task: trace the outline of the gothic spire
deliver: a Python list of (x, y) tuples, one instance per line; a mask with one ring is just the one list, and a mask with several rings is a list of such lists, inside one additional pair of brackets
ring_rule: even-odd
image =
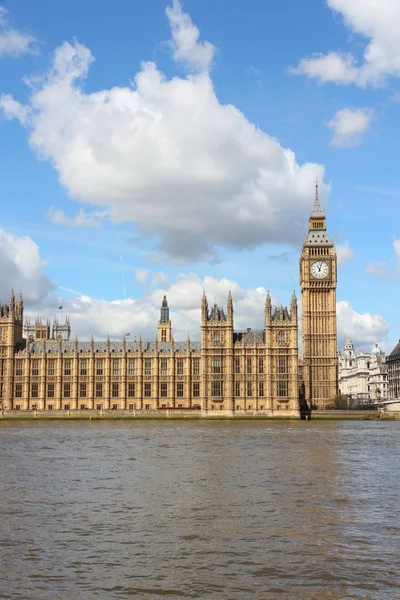
[(164, 295), (161, 307), (160, 320), (161, 323), (169, 323), (169, 309), (167, 300), (166, 295)]
[(318, 178), (316, 179), (315, 188), (315, 197), (313, 207), (310, 216), (312, 218), (325, 218), (325, 214), (321, 206), (319, 198), (319, 187)]

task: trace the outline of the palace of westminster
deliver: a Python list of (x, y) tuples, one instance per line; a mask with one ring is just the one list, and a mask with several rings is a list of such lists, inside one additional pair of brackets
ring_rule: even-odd
[(125, 336), (120, 343), (107, 340), (103, 342), (70, 340), (71, 329), (68, 317), (62, 324), (56, 319), (51, 327), (49, 320), (24, 321), (22, 296), (17, 302), (12, 292), (8, 305), (0, 305), (0, 407), (3, 411), (16, 410), (127, 410), (200, 409), (204, 412), (219, 411), (229, 415), (251, 411), (263, 414), (299, 414), (299, 396), (316, 408), (322, 408), (334, 398), (338, 390), (336, 304), (337, 265), (334, 245), (327, 232), (325, 214), (319, 201), (317, 184), (314, 203), (309, 220), (309, 229), (303, 244), (300, 260), (301, 315), (302, 323), (302, 356), (300, 361), (298, 347), (298, 309), (296, 295), (292, 296), (289, 307), (272, 307), (270, 293), (265, 298), (264, 326), (262, 330), (234, 331), (234, 303), (229, 292), (226, 307), (209, 306), (204, 292), (201, 302), (201, 341), (174, 342), (167, 299), (163, 298), (156, 341), (127, 341)]

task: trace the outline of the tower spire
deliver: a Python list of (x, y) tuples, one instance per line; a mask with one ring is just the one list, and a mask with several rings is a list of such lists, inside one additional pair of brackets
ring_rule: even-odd
[(325, 218), (325, 214), (321, 206), (319, 198), (319, 185), (318, 178), (316, 178), (315, 189), (315, 197), (313, 207), (310, 216), (312, 218)]

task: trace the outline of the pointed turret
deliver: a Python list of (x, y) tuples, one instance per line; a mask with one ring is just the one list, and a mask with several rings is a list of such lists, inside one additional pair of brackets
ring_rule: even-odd
[(231, 323), (233, 320), (233, 302), (232, 298), (231, 291), (229, 290), (227, 302), (227, 318)]
[(293, 320), (294, 317), (297, 321), (297, 313), (298, 309), (297, 298), (295, 293), (294, 290), (291, 298), (290, 309), (290, 315)]
[(169, 309), (167, 299), (165, 294), (161, 303), (160, 319), (158, 325), (158, 342), (171, 342), (172, 332), (171, 323), (169, 313)]
[(271, 322), (271, 318), (272, 308), (270, 292), (268, 290), (265, 302), (265, 326), (269, 325)]
[(169, 309), (167, 300), (166, 295), (164, 295), (161, 307), (160, 322), (161, 323), (169, 323)]
[(325, 220), (325, 214), (321, 206), (319, 198), (319, 186), (318, 179), (316, 180), (315, 189), (315, 196), (314, 203), (310, 216), (310, 218), (319, 218), (317, 219), (324, 218)]
[(321, 205), (319, 197), (319, 185), (317, 179), (315, 187), (315, 196), (313, 205), (309, 219), (309, 230), (304, 242), (303, 247), (330, 247), (334, 245), (328, 234), (326, 228), (326, 220), (325, 213)]
[(10, 296), (9, 303), (9, 307), (11, 309), (9, 310), (13, 312), (15, 308), (15, 299), (14, 290), (12, 289)]

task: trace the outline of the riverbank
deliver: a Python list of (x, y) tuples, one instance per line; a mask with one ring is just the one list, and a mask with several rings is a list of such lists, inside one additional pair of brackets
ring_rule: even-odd
[[(196, 410), (181, 410), (176, 410), (94, 410), (68, 410), (64, 411), (44, 410), (23, 411), (17, 410), (1, 411), (0, 420), (14, 421), (19, 420), (29, 421), (38, 420), (52, 421), (57, 420), (168, 420), (242, 420), (249, 421), (272, 420), (280, 421), (289, 420), (300, 420), (299, 411), (243, 411), (239, 412), (212, 410), (208, 411)], [(314, 410), (310, 420), (373, 420), (386, 419), (395, 420), (400, 416), (395, 414), (388, 416), (379, 415), (376, 410)]]

